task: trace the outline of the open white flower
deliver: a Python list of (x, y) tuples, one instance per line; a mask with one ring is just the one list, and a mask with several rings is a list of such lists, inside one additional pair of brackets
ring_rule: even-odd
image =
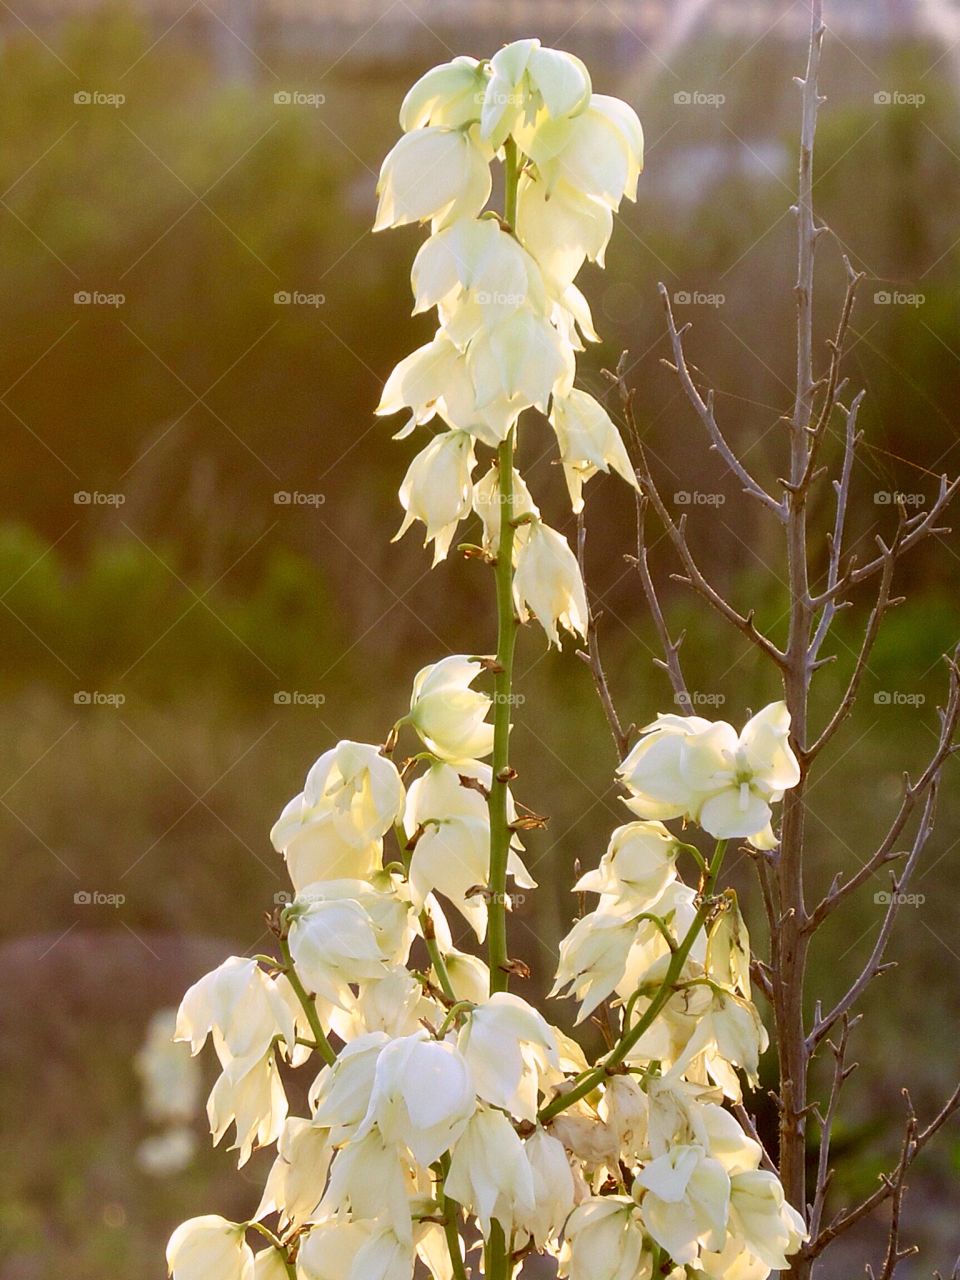
[(598, 867), (582, 876), (575, 886), (575, 892), (591, 892), (610, 896), (644, 909), (651, 905), (677, 877), (676, 860), (679, 850), (678, 841), (660, 822), (641, 821), (623, 825), (615, 829)]
[(417, 129), (402, 136), (383, 161), (377, 186), (379, 203), (373, 231), (432, 219), (435, 227), (442, 228), (463, 217), (472, 217), (480, 212), (488, 200), (492, 186), (488, 149), (479, 143), (472, 130), (436, 125)]
[(389, 1042), (389, 1037), (383, 1031), (375, 1031), (355, 1038), (341, 1050), (334, 1063), (323, 1068), (311, 1088), (309, 1098), (314, 1109), (313, 1124), (329, 1131), (331, 1145), (336, 1146), (353, 1137), (368, 1112), (376, 1073), (376, 1064), (380, 1054)]
[(751, 1002), (728, 991), (712, 991), (710, 1001), (699, 1012), (696, 1027), (685, 1048), (670, 1070), (677, 1077), (703, 1052), (708, 1073), (728, 1097), (738, 1103), (741, 1098), (741, 1088), (734, 1067), (742, 1068), (753, 1087), (758, 1083), (759, 1058), (768, 1046), (769, 1038), (757, 1011)]
[(588, 71), (579, 59), (566, 52), (542, 47), (537, 39), (524, 39), (506, 45), (493, 56), (490, 63), (491, 74), (484, 96), (481, 119), (481, 133), (495, 147), (499, 148), (522, 114), (533, 115), (540, 109), (548, 118), (561, 118), (575, 113), (585, 106), (590, 97), (591, 83)]
[(472, 1074), (477, 1094), (485, 1101), (510, 1113), (519, 1119), (533, 1122), (536, 1118), (542, 1080), (552, 1071), (559, 1073), (558, 1049), (555, 1035), (541, 1014), (519, 996), (504, 992), (496, 992), (482, 1005), (471, 1012), (460, 1033), (459, 1045)]
[(166, 1257), (169, 1274), (177, 1280), (253, 1280), (254, 1259), (252, 1251), (244, 1241), (245, 1225), (230, 1222), (216, 1215), (207, 1215), (187, 1220), (178, 1226), (169, 1239), (166, 1249)]
[[(676, 1264), (696, 1263), (700, 1246), (714, 1251), (723, 1247), (730, 1201), (730, 1180), (722, 1165), (710, 1157), (700, 1146), (680, 1144), (642, 1168), (634, 1183), (634, 1193), (640, 1201), (644, 1224), (652, 1238), (667, 1251)], [(640, 1189), (646, 1191), (640, 1199)]]
[(289, 933), (290, 951), (301, 978), (311, 990), (333, 1004), (345, 1007), (350, 996), (349, 983), (382, 977), (386, 958), (381, 942), (381, 932), (364, 906), (349, 897), (325, 901), (314, 901), (300, 909), (291, 921)]
[(294, 1015), (274, 982), (266, 975), (255, 960), (233, 956), (191, 986), (183, 997), (177, 1016), (174, 1040), (189, 1042), (192, 1054), (198, 1054), (210, 1033), (222, 1066), (239, 1060), (242, 1068), (262, 1059), (276, 1036), (282, 1036), (289, 1053), (295, 1043)]
[(434, 540), (434, 565), (445, 559), (460, 522), (472, 510), (472, 473), (476, 466), (473, 438), (467, 432), (447, 431), (435, 437), (411, 462), (400, 489), (400, 502), (406, 514), (394, 541), (402, 537), (417, 519), (426, 526), (424, 546)]
[(370, 875), (379, 864), (382, 852), (382, 841), (379, 837), (363, 845), (344, 839), (332, 812), (324, 810), (318, 812), (306, 805), (302, 793), (289, 801), (271, 831), (270, 837), (275, 849), (283, 855), (294, 888), (298, 893), (307, 885), (318, 881), (348, 878), (364, 879)]
[(375, 1076), (367, 1113), (355, 1136), (356, 1140), (362, 1139), (375, 1125), (385, 1142), (405, 1145), (421, 1165), (429, 1166), (450, 1148), (464, 1130), (476, 1108), (476, 1097), (470, 1070), (464, 1058), (453, 1043), (431, 1039), (426, 1031), (420, 1030), (412, 1035), (391, 1041), (377, 1057)]
[(508, 1236), (517, 1218), (531, 1215), (536, 1208), (533, 1175), (522, 1144), (510, 1121), (502, 1112), (481, 1107), (476, 1112), (454, 1148), (445, 1190), (455, 1200), (477, 1216), (485, 1239), (489, 1236), (492, 1219), (497, 1219)]
[(576, 558), (562, 535), (541, 521), (531, 523), (519, 551), (514, 586), (515, 599), (520, 616), (525, 621), (531, 613), (545, 630), (550, 643), (560, 647), (559, 626), (586, 639), (589, 616), (584, 584)]
[(698, 797), (683, 771), (683, 752), (687, 738), (710, 729), (710, 722), (700, 717), (661, 713), (655, 721), (642, 729), (640, 738), (618, 768), (617, 774), (631, 793), (626, 805), (643, 818), (665, 820), (686, 815), (697, 808)]
[(585, 110), (572, 117), (560, 119), (540, 117), (532, 126), (518, 130), (521, 149), (533, 160), (550, 193), (560, 180), (616, 210), (624, 196), (631, 200), (636, 198), (637, 181), (643, 165), (643, 135), (639, 120), (631, 107), (617, 99), (594, 94)]
[(354, 1219), (378, 1220), (382, 1225), (390, 1225), (401, 1240), (412, 1244), (412, 1226), (409, 1197), (417, 1190), (415, 1170), (400, 1147), (385, 1142), (374, 1127), (363, 1138), (350, 1141), (339, 1149), (334, 1158), (327, 1187), (319, 1209), (320, 1216), (350, 1213)]
[(560, 1256), (560, 1276), (575, 1280), (653, 1280), (653, 1259), (644, 1246), (643, 1226), (633, 1199), (617, 1196), (588, 1199), (573, 1211), (564, 1229), (564, 1244)]
[(483, 329), (472, 338), (466, 350), (466, 360), (475, 391), (477, 408), (482, 409), (505, 402), (518, 412), (533, 405), (545, 412), (552, 394), (566, 394), (572, 385), (575, 372), (574, 353), (553, 324), (541, 314), (528, 306), (522, 306), (507, 315), (489, 329)]
[(532, 1172), (535, 1208), (532, 1213), (525, 1214), (521, 1211), (517, 1216), (518, 1229), (532, 1237), (538, 1248), (542, 1250), (549, 1240), (557, 1238), (574, 1206), (576, 1185), (564, 1145), (540, 1126), (524, 1141), (524, 1150)]
[(374, 745), (343, 740), (317, 760), (307, 774), (302, 795), (301, 823), (329, 815), (339, 836), (345, 841), (360, 847), (368, 846), (394, 824), (402, 810), (404, 802), (404, 788), (395, 765)]
[(709, 729), (692, 737), (685, 745), (682, 766), (684, 776), (702, 799), (695, 819), (703, 829), (718, 838), (748, 837), (763, 830), (771, 821), (771, 805), (782, 799), (783, 793), (797, 784), (800, 778), (799, 764), (789, 743), (790, 715), (784, 703), (778, 702), (769, 705), (748, 721), (739, 735), (732, 726), (722, 721), (712, 724)]
[(362, 1247), (369, 1241), (375, 1229), (371, 1222), (351, 1221), (345, 1218), (330, 1218), (313, 1226), (300, 1240), (297, 1257), (297, 1280), (351, 1280), (357, 1255)]
[(428, 125), (440, 125), (457, 128), (479, 120), (482, 98), (488, 80), (480, 61), (471, 57), (459, 55), (449, 62), (433, 67), (417, 80), (404, 97), (399, 118), (404, 133)]
[(599, 471), (606, 473), (612, 468), (634, 488), (639, 488), (637, 478), (618, 430), (604, 407), (589, 393), (573, 388), (566, 397), (553, 397), (550, 420), (558, 439), (563, 467), (574, 513), (583, 510), (582, 488), (584, 483)]
[(626, 969), (627, 959), (636, 937), (637, 927), (630, 913), (607, 906), (580, 918), (560, 944), (560, 956), (556, 979), (549, 996), (554, 997), (566, 989), (582, 1004), (577, 1019), (578, 1025), (610, 995), (621, 981)]
[(493, 726), (484, 720), (492, 704), (492, 698), (469, 687), (482, 671), (479, 663), (465, 656), (453, 655), (420, 670), (414, 681), (409, 720), (426, 746), (440, 758), (452, 762), (481, 759), (493, 750)]

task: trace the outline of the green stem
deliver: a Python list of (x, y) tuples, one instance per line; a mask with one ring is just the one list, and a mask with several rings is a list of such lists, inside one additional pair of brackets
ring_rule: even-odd
[(255, 1231), (269, 1241), (272, 1246), (279, 1254), (283, 1263), (288, 1276), (295, 1280), (297, 1275), (295, 1265), (290, 1259), (286, 1249), (278, 1237), (262, 1224), (257, 1221), (253, 1220), (245, 1224), (247, 1228)]
[(608, 1055), (591, 1070), (584, 1074), (569, 1091), (555, 1097), (539, 1113), (540, 1123), (545, 1123), (597, 1088), (611, 1071), (621, 1064), (657, 1017), (671, 996), (695, 941), (708, 920), (711, 909), (710, 897), (713, 892), (721, 868), (727, 841), (719, 841), (704, 880), (700, 905), (690, 928), (673, 954), (662, 984), (639, 1020), (631, 1027), (625, 1025), (620, 1039)]
[[(490, 835), (488, 952), (491, 994), (508, 989), (506, 921), (506, 882), (511, 834), (508, 823), (509, 743), (511, 719), (514, 651), (518, 624), (513, 599), (513, 556), (515, 533), (513, 501), (514, 435), (513, 428), (498, 448), (498, 474), (500, 505), (500, 531), (495, 570), (498, 631), (495, 684), (492, 780), (489, 797)], [(504, 219), (512, 228), (516, 221), (519, 174), (519, 157), (515, 141), (509, 137), (505, 143), (504, 196)]]
[(502, 1227), (498, 1221), (492, 1220), (490, 1235), (485, 1248), (485, 1265), (484, 1272), (485, 1280), (510, 1280), (512, 1268), (507, 1244)]
[(303, 985), (296, 971), (286, 938), (280, 939), (279, 944), (284, 963), (284, 972), (303, 1009), (314, 1036), (318, 1050), (329, 1066), (335, 1064), (337, 1055), (326, 1037), (315, 1005)]
[(437, 1197), (444, 1222), (443, 1227), (451, 1262), (454, 1280), (467, 1280), (466, 1270), (461, 1252), (458, 1225), (458, 1216), (460, 1205), (445, 1193), (445, 1181), (449, 1171), (451, 1159), (449, 1153), (445, 1153), (436, 1166), (438, 1178), (437, 1185)]

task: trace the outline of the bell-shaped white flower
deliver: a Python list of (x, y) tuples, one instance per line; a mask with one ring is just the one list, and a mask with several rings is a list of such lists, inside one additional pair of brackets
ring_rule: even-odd
[(191, 986), (182, 999), (176, 1020), (175, 1041), (189, 1041), (193, 1055), (198, 1053), (211, 1033), (222, 1066), (238, 1060), (243, 1068), (263, 1058), (275, 1037), (282, 1036), (289, 1052), (296, 1042), (293, 1014), (276, 985), (263, 971), (255, 960), (233, 956)]
[[(509, 506), (508, 519), (517, 521), (523, 516), (531, 516), (539, 520), (540, 513), (522, 476), (514, 468), (509, 503), (501, 490), (499, 482), (499, 469), (495, 463), (480, 481), (474, 486), (473, 505), (483, 524), (483, 547), (495, 557), (499, 549), (501, 525), (504, 510)], [(521, 547), (528, 533), (529, 524), (520, 524), (515, 531), (513, 559), (515, 564)]]
[(410, 410), (408, 421), (394, 438), (403, 439), (420, 425), (439, 415), (450, 428), (469, 432), (494, 449), (505, 438), (525, 405), (497, 396), (480, 408), (466, 354), (441, 330), (432, 341), (419, 348), (399, 362), (387, 380), (376, 413), (381, 416), (393, 415), (405, 408)]
[(437, 891), (457, 908), (474, 930), (480, 942), (485, 938), (487, 921), (487, 903), (480, 891), (487, 881), (489, 862), (489, 820), (475, 816), (456, 816), (443, 821), (432, 820), (426, 825), (415, 846), (410, 865), (410, 885), (413, 904), (419, 909), (431, 892)]
[(394, 541), (402, 537), (416, 520), (420, 520), (426, 527), (424, 546), (433, 540), (435, 544), (434, 565), (445, 559), (460, 522), (472, 509), (472, 473), (476, 466), (473, 438), (465, 432), (447, 431), (435, 437), (411, 462), (399, 491), (400, 502), (406, 514)]
[(559, 626), (586, 639), (589, 616), (585, 590), (578, 563), (565, 538), (559, 533), (541, 521), (534, 521), (529, 528), (518, 555), (514, 586), (515, 599), (521, 619), (525, 620), (532, 614), (544, 629), (551, 644), (560, 647)]
[(702, 1268), (701, 1275), (704, 1280), (768, 1280), (771, 1269), (747, 1249), (742, 1240), (728, 1232), (726, 1243), (720, 1252), (701, 1251), (699, 1262)]
[(268, 1175), (260, 1204), (254, 1216), (257, 1220), (277, 1211), (282, 1229), (288, 1225), (301, 1226), (312, 1218), (321, 1198), (332, 1154), (328, 1131), (318, 1127), (305, 1117), (287, 1117), (278, 1141), (278, 1155)]
[(539, 267), (534, 259), (511, 234), (503, 230), (495, 219), (462, 220), (431, 237), (423, 244), (414, 261), (411, 277), (415, 300), (414, 315), (438, 306), (442, 328), (458, 347), (462, 347), (483, 327), (490, 328), (526, 304), (541, 312), (546, 310), (546, 295)]
[(750, 836), (770, 824), (772, 804), (779, 801), (786, 790), (795, 786), (800, 778), (799, 764), (789, 743), (790, 715), (784, 703), (778, 702), (769, 705), (750, 719), (739, 735), (727, 722), (717, 722), (685, 743), (682, 770), (691, 787), (702, 796), (696, 818), (702, 828), (719, 839)]
[(393, 1037), (409, 1035), (419, 1028), (423, 1018), (433, 1020), (438, 1012), (437, 1006), (425, 996), (423, 985), (403, 965), (386, 965), (382, 977), (361, 985), (355, 997), (348, 1001), (346, 1009), (334, 1008), (329, 1013), (330, 1028), (346, 1043), (372, 1031), (382, 1031)]
[(381, 942), (381, 932), (365, 907), (351, 897), (324, 901), (313, 901), (299, 909), (291, 921), (289, 933), (290, 951), (301, 979), (308, 988), (333, 1004), (345, 1007), (350, 997), (349, 984), (381, 977), (386, 959)]
[(809, 1238), (803, 1218), (785, 1199), (783, 1188), (774, 1174), (761, 1170), (750, 1170), (735, 1174), (731, 1179), (730, 1210), (730, 1228), (762, 1262), (774, 1270), (783, 1270), (789, 1267), (788, 1257), (797, 1252), (803, 1242)]
[(310, 819), (330, 814), (340, 838), (359, 847), (367, 846), (394, 825), (402, 811), (404, 800), (404, 788), (395, 765), (376, 746), (344, 740), (321, 756), (308, 771), (303, 792), (303, 817)]
[(751, 1002), (729, 992), (718, 990), (712, 992), (709, 1004), (701, 1013), (695, 1030), (682, 1053), (671, 1069), (673, 1075), (681, 1074), (700, 1053), (705, 1054), (705, 1065), (710, 1076), (733, 1101), (740, 1102), (742, 1092), (734, 1067), (742, 1068), (752, 1086), (758, 1083), (759, 1058), (768, 1046), (769, 1038), (757, 1011)]
[(559, 1072), (559, 1058), (556, 1037), (541, 1014), (520, 997), (506, 992), (499, 992), (490, 996), (485, 1003), (471, 1012), (460, 1033), (459, 1045), (472, 1074), (477, 1094), (485, 1101), (508, 1112), (519, 1119), (533, 1122), (536, 1118), (542, 1081), (550, 1071)]
[(709, 933), (706, 953), (705, 966), (708, 973), (716, 982), (732, 988), (749, 1000), (751, 996), (750, 967), (750, 942), (748, 930), (740, 911), (735, 891), (727, 890), (724, 895), (726, 910), (721, 912)]
[(224, 1067), (208, 1098), (207, 1113), (214, 1145), (218, 1144), (230, 1126), (235, 1123), (236, 1138), (230, 1149), (239, 1151), (238, 1166), (243, 1167), (255, 1149), (275, 1142), (281, 1134), (288, 1109), (287, 1100), (273, 1053), (271, 1052), (251, 1067), (238, 1060)]
[(482, 409), (505, 401), (517, 410), (534, 405), (545, 413), (551, 394), (566, 394), (572, 385), (575, 372), (574, 353), (549, 320), (528, 306), (522, 306), (488, 329), (483, 329), (475, 335), (466, 350), (467, 365), (472, 379), (478, 408)]
[(560, 1276), (575, 1280), (653, 1280), (653, 1262), (651, 1254), (646, 1250), (642, 1224), (634, 1201), (626, 1197), (606, 1196), (588, 1199), (573, 1211), (564, 1229), (564, 1244), (560, 1256)]
[(284, 1254), (276, 1248), (271, 1246), (261, 1250), (255, 1255), (253, 1275), (254, 1280), (290, 1280)]
[(498, 1220), (508, 1236), (517, 1218), (535, 1212), (535, 1200), (533, 1174), (522, 1143), (508, 1118), (500, 1111), (482, 1107), (477, 1110), (454, 1148), (445, 1186), (446, 1193), (478, 1218), (485, 1239), (489, 1236), (492, 1219)]
[(417, 80), (404, 97), (399, 118), (404, 133), (428, 125), (441, 125), (456, 128), (478, 121), (487, 78), (480, 61), (468, 56), (458, 56), (449, 62), (433, 67)]
[(413, 1241), (401, 1239), (390, 1226), (384, 1226), (372, 1233), (359, 1249), (351, 1269), (351, 1280), (395, 1280), (413, 1280), (415, 1258)]
[(187, 1220), (178, 1226), (169, 1239), (166, 1249), (166, 1258), (169, 1274), (177, 1280), (253, 1280), (254, 1268), (253, 1252), (244, 1241), (245, 1225), (230, 1222), (216, 1215), (207, 1215)]
[(434, 228), (442, 228), (461, 218), (475, 217), (488, 201), (492, 186), (488, 150), (477, 141), (472, 130), (437, 126), (427, 126), (403, 135), (383, 161), (377, 186), (379, 202), (373, 230), (377, 231), (414, 222), (433, 220)]
[(314, 1109), (313, 1124), (329, 1131), (331, 1145), (336, 1146), (353, 1137), (368, 1112), (376, 1073), (376, 1065), (380, 1054), (389, 1042), (389, 1037), (383, 1031), (374, 1031), (357, 1037), (342, 1049), (335, 1062), (322, 1068), (310, 1089), (309, 1100)]
[(476, 1108), (476, 1095), (467, 1062), (452, 1042), (434, 1040), (423, 1030), (412, 1035), (391, 1041), (378, 1056), (374, 1082), (366, 1115), (355, 1136), (355, 1140), (361, 1139), (376, 1126), (385, 1143), (405, 1145), (421, 1165), (429, 1166), (450, 1148), (463, 1131)]
[(691, 1118), (694, 1126), (703, 1136), (702, 1144), (724, 1167), (730, 1176), (755, 1170), (759, 1167), (762, 1151), (760, 1144), (746, 1134), (734, 1115), (718, 1104), (709, 1102), (697, 1102), (691, 1110)]
[(598, 868), (582, 876), (575, 886), (575, 892), (591, 892), (611, 896), (644, 909), (654, 902), (677, 877), (675, 864), (679, 849), (678, 841), (660, 822), (640, 821), (622, 825), (614, 830)]
[(524, 1142), (524, 1150), (532, 1172), (535, 1209), (529, 1214), (518, 1213), (517, 1228), (532, 1238), (538, 1249), (543, 1249), (549, 1241), (557, 1238), (575, 1204), (575, 1185), (572, 1170), (563, 1144), (540, 1126)]
[(630, 913), (606, 907), (583, 916), (560, 943), (560, 956), (556, 980), (550, 993), (551, 999), (569, 987), (568, 993), (582, 1003), (577, 1019), (578, 1025), (613, 992), (625, 973), (628, 955), (636, 937), (637, 927)]
[(637, 182), (643, 163), (643, 135), (639, 120), (628, 105), (602, 95), (592, 95), (588, 107), (573, 118), (555, 119), (540, 117), (531, 127), (518, 130), (518, 140), (522, 149), (533, 160), (549, 194), (560, 180), (616, 210), (622, 198), (635, 199)]
[(575, 388), (565, 397), (554, 397), (551, 408), (550, 421), (557, 435), (562, 463), (574, 513), (583, 510), (582, 488), (584, 483), (599, 471), (606, 473), (612, 468), (635, 488), (639, 487), (634, 470), (618, 430), (604, 407), (588, 393)]
[(398, 1237), (408, 1243), (412, 1242), (412, 1227), (409, 1198), (416, 1190), (415, 1171), (399, 1146), (385, 1143), (375, 1127), (362, 1138), (350, 1141), (339, 1149), (332, 1163), (328, 1184), (319, 1209), (321, 1215), (350, 1212), (355, 1219), (376, 1219), (391, 1226)]
[[(634, 1194), (640, 1201), (644, 1224), (652, 1238), (667, 1251), (675, 1263), (682, 1265), (696, 1262), (700, 1247), (715, 1250), (723, 1247), (730, 1202), (730, 1180), (722, 1165), (697, 1145), (678, 1146), (643, 1167), (634, 1182)], [(645, 1191), (640, 1200), (640, 1189)]]
[(684, 747), (687, 739), (710, 728), (710, 722), (700, 717), (661, 713), (654, 722), (644, 727), (640, 738), (617, 769), (618, 776), (631, 793), (626, 805), (643, 818), (664, 820), (687, 815), (697, 808), (699, 797), (682, 770)]
[(486, 999), (489, 991), (489, 968), (479, 957), (454, 949), (447, 949), (444, 953), (444, 959), (449, 977), (455, 994), (458, 1000), (466, 1000), (479, 1003)]
[(270, 837), (275, 849), (283, 855), (294, 889), (299, 893), (309, 884), (320, 881), (349, 878), (366, 879), (381, 864), (382, 840), (378, 838), (363, 845), (344, 839), (332, 812), (318, 812), (306, 805), (302, 793), (289, 801), (271, 831)]
[(328, 1219), (317, 1224), (301, 1237), (297, 1257), (297, 1280), (352, 1280), (358, 1253), (374, 1234), (375, 1224), (364, 1221), (353, 1221), (339, 1217)]
[(591, 83), (588, 71), (579, 59), (565, 52), (542, 47), (537, 39), (524, 39), (506, 45), (493, 56), (490, 63), (491, 74), (484, 95), (481, 119), (481, 134), (499, 149), (522, 113), (533, 115), (539, 109), (552, 119), (568, 116), (582, 109), (590, 99)]
[(601, 1117), (616, 1135), (620, 1150), (628, 1159), (639, 1159), (647, 1155), (649, 1107), (647, 1095), (640, 1087), (635, 1078), (628, 1074), (618, 1074), (610, 1077), (604, 1085), (604, 1092), (598, 1108)]
[(493, 748), (493, 727), (485, 718), (492, 704), (492, 698), (469, 687), (481, 672), (481, 665), (465, 656), (453, 655), (420, 670), (414, 681), (409, 719), (426, 746), (441, 759), (453, 762), (478, 759), (490, 754)]
[(605, 250), (613, 230), (613, 215), (610, 206), (582, 192), (561, 179), (548, 191), (546, 184), (534, 175), (524, 174), (520, 180), (518, 194), (517, 232), (523, 244), (538, 263), (546, 281), (554, 293), (561, 295), (574, 280), (585, 260), (593, 261), (602, 267)]

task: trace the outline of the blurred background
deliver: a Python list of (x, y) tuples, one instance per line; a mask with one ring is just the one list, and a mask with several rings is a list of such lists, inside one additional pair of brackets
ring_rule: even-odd
[[(370, 236), (378, 164), (395, 139), (401, 95), (421, 71), (460, 52), (489, 57), (503, 41), (534, 34), (588, 60), (596, 88), (634, 104), (648, 133), (647, 172), (613, 235), (605, 274), (589, 267), (581, 280), (605, 342), (582, 359), (582, 384), (599, 394), (622, 349), (655, 470), (719, 584), (782, 635), (784, 569), (776, 530), (723, 473), (669, 372), (657, 281), (666, 283), (730, 440), (768, 484), (784, 471), (781, 416), (791, 405), (797, 106), (809, 10), (801, 0), (433, 0), (192, 0), (113, 5), (65, 0), (18, 0), (0, 5), (0, 607), (0, 832), (3, 869), (0, 1100), (15, 1138), (0, 1165), (1, 1280), (160, 1278), (170, 1228), (193, 1213), (251, 1214), (269, 1155), (236, 1172), (232, 1155), (210, 1152), (194, 1081), (181, 1080), (182, 1115), (158, 1116), (134, 1062), (152, 1019), (222, 957), (267, 946), (263, 914), (288, 886), (268, 828), (317, 755), (342, 736), (379, 742), (404, 708), (414, 672), (446, 653), (490, 650), (495, 626), (487, 571), (455, 558), (431, 572), (414, 534), (396, 546), (397, 487), (415, 447), (371, 415), (390, 367), (433, 332), (430, 318), (410, 319), (408, 274), (419, 231)], [(819, 244), (817, 322), (823, 341), (833, 333), (844, 284), (842, 252), (866, 275), (850, 334), (850, 391), (865, 387), (863, 465), (854, 482), (852, 539), (866, 549), (895, 522), (894, 493), (916, 508), (931, 501), (940, 472), (958, 470), (960, 207), (960, 5), (942, 0), (828, 0), (816, 203), (833, 232)], [(852, 1051), (862, 1064), (837, 1133), (836, 1207), (871, 1188), (898, 1148), (903, 1083), (928, 1116), (958, 1068), (957, 761), (949, 764), (938, 829), (893, 943), (900, 966), (872, 988)], [(861, 707), (832, 745), (810, 797), (810, 893), (861, 862), (897, 803), (902, 769), (916, 769), (933, 743), (945, 652), (958, 641), (957, 541), (947, 533), (926, 543), (900, 572), (905, 594), (871, 660)], [(572, 918), (574, 863), (594, 864), (624, 812), (612, 782), (615, 753), (585, 667), (533, 629), (520, 638), (519, 689), (527, 699), (514, 734), (519, 798), (551, 821), (526, 842), (541, 888), (514, 913), (514, 948), (533, 966), (532, 992), (547, 986), (554, 946)], [(616, 477), (589, 484), (587, 564), (611, 686), (624, 721), (642, 724), (672, 704), (637, 577), (622, 557), (636, 547), (633, 498)], [(675, 583), (667, 545), (654, 541), (653, 567), (704, 713), (740, 721), (779, 692), (770, 670)], [(948, 1274), (960, 1247), (956, 1215), (960, 1137), (954, 1125), (912, 1175), (905, 1235), (924, 1249), (903, 1275)], [(875, 884), (815, 952), (810, 994), (829, 1001), (863, 964), (883, 917)], [(523, 464), (550, 523), (575, 532), (543, 422), (528, 426)], [(837, 623), (837, 663), (818, 678), (821, 720), (849, 669), (863, 610), (848, 610)], [(881, 1219), (817, 1274), (846, 1280), (880, 1249)], [(756, 885), (743, 862), (733, 870), (758, 947), (765, 941)], [(814, 516), (825, 530), (831, 494), (824, 485)], [(772, 1133), (769, 1101), (759, 1096), (762, 1129)]]

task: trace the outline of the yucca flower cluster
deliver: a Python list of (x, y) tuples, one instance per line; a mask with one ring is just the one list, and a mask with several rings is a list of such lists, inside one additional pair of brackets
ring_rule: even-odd
[[(762, 1280), (797, 1250), (806, 1232), (774, 1174), (761, 1168), (761, 1149), (725, 1104), (741, 1101), (741, 1075), (754, 1084), (767, 1037), (750, 997), (750, 942), (732, 890), (717, 887), (727, 839), (773, 844), (772, 808), (798, 779), (782, 704), (765, 709), (741, 731), (694, 717), (662, 717), (645, 731), (619, 770), (635, 819), (613, 831), (598, 867), (571, 887), (597, 901), (562, 941), (554, 990), (579, 1002), (578, 1024), (601, 1008), (612, 1040), (597, 1061), (508, 984), (523, 968), (505, 950), (511, 891), (533, 889), (520, 836), (540, 821), (514, 798), (509, 760), (513, 644), (518, 623), (534, 619), (557, 646), (561, 629), (585, 636), (589, 614), (577, 560), (563, 535), (546, 524), (513, 460), (520, 414), (536, 408), (552, 423), (575, 512), (591, 475), (612, 469), (637, 484), (618, 430), (600, 402), (574, 386), (577, 350), (595, 335), (588, 305), (573, 281), (587, 258), (600, 264), (621, 198), (633, 198), (643, 159), (640, 122), (627, 104), (593, 93), (586, 67), (576, 58), (525, 39), (484, 62), (462, 57), (428, 72), (409, 92), (400, 113), (404, 135), (382, 165), (377, 229), (413, 222), (431, 224), (412, 271), (415, 311), (437, 310), (437, 335), (390, 374), (378, 413), (409, 412), (401, 437), (419, 427), (438, 428), (410, 466), (400, 491), (404, 530), (420, 521), (440, 561), (471, 512), (482, 522), (480, 555), (494, 566), (499, 610), (495, 656), (447, 655), (415, 676), (409, 708), (379, 745), (342, 741), (318, 758), (271, 832), (295, 893), (273, 920), (278, 956), (231, 957), (185, 994), (176, 1031), (197, 1053), (210, 1037), (222, 1068), (207, 1105), (215, 1142), (232, 1129), (241, 1166), (256, 1148), (277, 1145), (259, 1208), (242, 1224), (211, 1216), (192, 1219), (173, 1232), (167, 1258), (174, 1280), (411, 1280), (418, 1261), (436, 1280), (509, 1279), (536, 1253), (552, 1254), (569, 1280), (643, 1280), (700, 1273), (709, 1280)], [(313, 1072), (307, 1116), (289, 1115), (283, 1074), (306, 1066)], [(709, 859), (663, 824), (678, 818), (718, 838)], [(495, 159), (504, 163), (504, 214), (487, 211)], [(681, 880), (678, 859), (691, 859), (696, 885)], [(474, 480), (481, 450), (494, 450), (485, 474)]]

